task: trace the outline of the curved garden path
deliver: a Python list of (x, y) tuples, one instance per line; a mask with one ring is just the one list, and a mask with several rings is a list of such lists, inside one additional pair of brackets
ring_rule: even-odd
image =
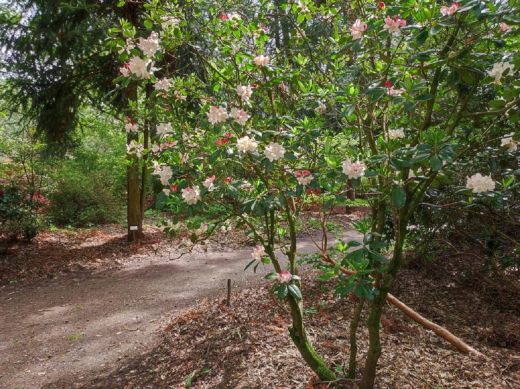
[[(250, 259), (251, 248), (245, 248), (237, 251), (196, 254), (171, 261), (166, 253), (147, 257), (146, 261), (134, 261), (126, 264), (120, 269), (91, 274), (79, 273), (56, 279), (0, 287), (0, 388), (38, 388), (46, 384), (60, 380), (80, 381), (114, 369), (119, 361), (146, 351), (154, 345), (160, 332), (172, 317), (206, 297), (225, 296), (227, 279), (232, 279), (234, 288), (261, 281), (263, 277), (243, 269)], [(303, 239), (299, 244), (300, 252), (311, 252), (315, 249), (310, 239)], [(355, 238), (355, 232), (349, 232), (345, 238)]]

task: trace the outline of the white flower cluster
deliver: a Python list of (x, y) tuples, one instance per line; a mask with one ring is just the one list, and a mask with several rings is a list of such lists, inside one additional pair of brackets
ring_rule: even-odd
[(130, 155), (134, 155), (138, 158), (141, 158), (144, 152), (144, 145), (140, 144), (134, 140), (133, 140), (128, 144), (127, 145), (127, 153)]
[(167, 92), (170, 88), (171, 84), (171, 82), (168, 78), (164, 78), (157, 81), (154, 86), (155, 90)]
[(231, 108), (229, 116), (234, 119), (234, 121), (238, 124), (242, 126), (244, 126), (247, 121), (250, 117), (247, 113), (247, 112), (242, 109), (239, 109), (235, 107)]
[(252, 92), (252, 87), (249, 85), (243, 86), (245, 85), (238, 85), (236, 89), (237, 94), (244, 103), (248, 103), (252, 95), (253, 91)]
[(509, 150), (507, 151), (513, 152), (517, 151), (518, 147), (518, 142), (516, 142), (513, 138), (514, 133), (510, 133), (501, 139), (501, 145), (502, 147), (506, 147)]
[(152, 32), (148, 38), (142, 38), (142, 37), (138, 39), (138, 43), (137, 45), (139, 48), (147, 58), (152, 58), (160, 49), (160, 41), (159, 36), (157, 32)]
[(222, 123), (231, 118), (237, 123), (242, 126), (245, 124), (250, 117), (247, 112), (241, 109), (235, 107), (231, 108), (229, 114), (225, 106), (211, 106), (207, 114), (208, 121), (212, 124), (217, 124)]
[[(154, 71), (152, 58), (160, 49), (160, 40), (157, 32), (152, 32), (148, 38), (139, 37), (137, 46), (143, 54), (144, 58), (134, 55), (120, 70), (121, 75), (125, 77), (132, 75), (140, 79), (150, 79), (152, 71)], [(131, 39), (127, 39), (124, 51), (130, 53), (136, 46)], [(166, 88), (166, 82), (164, 81), (159, 82), (159, 88)]]
[(162, 19), (161, 26), (163, 30), (173, 29), (179, 25), (180, 21), (178, 18), (169, 16), (164, 16)]
[(188, 187), (183, 189), (182, 192), (182, 196), (185, 202), (189, 205), (194, 205), (198, 203), (201, 199), (200, 193), (200, 189), (197, 185), (192, 187)]
[(207, 114), (208, 121), (212, 124), (217, 124), (223, 122), (224, 122), (228, 119), (229, 115), (227, 111), (226, 107), (220, 106), (221, 107), (214, 106), (210, 106), (210, 108)]
[(216, 176), (214, 175), (209, 177), (208, 177), (204, 180), (203, 185), (209, 192), (211, 192), (216, 189), (215, 188), (214, 182), (216, 178)]
[(502, 84), (501, 83), (501, 80), (504, 74), (508, 71), (512, 74), (514, 66), (512, 63), (506, 62), (500, 62), (494, 64), (491, 70), (488, 71), (488, 75), (494, 78), (494, 83), (498, 85)]
[(259, 67), (267, 67), (269, 64), (270, 59), (269, 56), (259, 55), (254, 58), (254, 64)]
[(171, 133), (172, 133), (172, 125), (169, 123), (159, 123), (156, 128), (156, 132), (159, 137), (163, 137)]
[(237, 148), (240, 153), (253, 153), (257, 150), (258, 146), (258, 142), (256, 142), (253, 138), (252, 140), (249, 136), (245, 136), (243, 137), (238, 139), (237, 142)]
[(132, 74), (141, 79), (149, 79), (151, 75), (148, 66), (151, 62), (150, 60), (145, 60), (137, 56), (133, 56), (129, 61), (126, 68), (121, 69), (127, 69), (129, 73), (121, 73), (125, 76)]
[(404, 130), (402, 129), (393, 129), (388, 131), (388, 139), (392, 140), (404, 138), (405, 136)]
[(351, 28), (351, 35), (353, 40), (358, 40), (362, 38), (368, 27), (367, 24), (359, 19), (357, 19)]
[(273, 162), (280, 159), (284, 157), (286, 151), (284, 147), (278, 143), (270, 142), (266, 147), (264, 153), (267, 159), (271, 162)]
[(139, 130), (139, 126), (137, 123), (131, 122), (130, 121), (125, 124), (125, 129), (127, 133), (137, 133)]
[(154, 166), (154, 170), (152, 174), (155, 175), (159, 176), (161, 184), (165, 186), (169, 185), (169, 180), (172, 178), (173, 174), (171, 167), (166, 165), (161, 165), (156, 161), (153, 162)]
[(492, 191), (495, 189), (495, 181), (489, 176), (484, 176), (479, 173), (477, 173), (472, 176), (467, 178), (466, 187), (471, 190), (475, 193), (482, 193)]
[(343, 169), (343, 173), (350, 179), (356, 179), (361, 177), (365, 175), (366, 165), (362, 162), (358, 161), (356, 162), (352, 162), (348, 157), (343, 163), (342, 167)]

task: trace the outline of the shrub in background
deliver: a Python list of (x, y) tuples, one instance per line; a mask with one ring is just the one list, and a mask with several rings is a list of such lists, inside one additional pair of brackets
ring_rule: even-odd
[(55, 188), (50, 197), (51, 205), (49, 211), (49, 216), (54, 223), (60, 225), (85, 226), (96, 224), (101, 224), (113, 222), (117, 222), (121, 215), (121, 201), (113, 194), (110, 186), (108, 186), (106, 178), (96, 174), (83, 174), (76, 172), (68, 172), (68, 174), (55, 184)]
[(49, 196), (51, 204), (49, 211), (49, 216), (53, 223), (60, 225), (85, 226), (115, 222), (120, 220), (124, 206), (125, 190), (124, 167), (125, 142), (122, 134), (105, 118), (86, 110), (82, 115), (77, 147), (62, 159), (54, 161), (51, 176), (52, 187)]
[(29, 241), (33, 239), (37, 234), (43, 223), (39, 215), (39, 211), (44, 203), (43, 199), (40, 195), (36, 196), (27, 196), (20, 187), (13, 183), (4, 188), (0, 188), (0, 236), (9, 241), (17, 240), (21, 236), (24, 240)]

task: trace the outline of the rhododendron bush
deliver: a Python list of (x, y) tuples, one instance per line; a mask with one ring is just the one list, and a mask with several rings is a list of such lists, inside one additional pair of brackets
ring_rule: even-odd
[[(324, 380), (335, 380), (335, 374), (314, 350), (305, 331), (303, 312), (304, 289), (300, 280), (296, 249), (297, 227), (304, 202), (310, 198), (320, 206), (324, 227), (330, 209), (343, 203), (354, 189), (371, 203), (371, 217), (357, 226), (364, 235), (363, 242), (341, 242), (331, 251), (325, 234), (318, 247), (326, 278), (337, 278), (339, 292), (356, 294), (360, 304), (367, 300), (370, 344), (363, 372), (362, 387), (373, 387), (377, 361), (380, 355), (379, 324), (385, 302), (401, 266), (403, 250), (411, 219), (426, 192), (440, 181), (450, 180), (449, 169), (478, 150), (494, 144), (505, 153), (517, 153), (518, 134), (514, 133), (519, 117), (520, 59), (515, 15), (519, 3), (467, 1), (448, 3), (432, 1), (378, 2), (301, 1), (252, 3), (249, 9), (237, 9), (225, 2), (189, 1), (178, 7), (172, 2), (150, 1), (147, 18), (134, 25), (123, 19), (120, 27), (111, 29), (114, 38), (110, 43), (120, 54), (122, 63), (117, 85), (122, 88), (138, 87), (138, 98), (129, 102), (128, 116), (121, 126), (137, 135), (127, 149), (132, 158), (147, 159), (170, 201), (182, 210), (169, 227), (172, 232), (189, 227), (193, 240), (205, 239), (218, 229), (227, 229), (230, 225), (245, 226), (256, 242), (250, 265), (266, 264), (273, 267), (272, 279), (278, 296), (288, 302), (292, 316), (291, 337), (309, 366)], [(499, 196), (503, 186), (494, 180), (496, 172), (488, 169), (471, 172), (465, 181), (453, 180), (451, 184), (476, 202), (482, 196)], [(150, 128), (152, 142), (143, 139), (143, 128)], [(206, 215), (206, 224), (201, 223), (197, 215)], [(208, 212), (218, 205), (218, 214)]]

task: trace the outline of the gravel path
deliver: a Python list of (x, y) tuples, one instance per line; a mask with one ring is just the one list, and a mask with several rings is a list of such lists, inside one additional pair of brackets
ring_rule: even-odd
[[(170, 261), (167, 255), (158, 254), (144, 261), (127, 263), (120, 269), (94, 274), (72, 274), (68, 277), (25, 284), (0, 287), (0, 388), (38, 388), (45, 384), (59, 380), (84, 380), (111, 370), (116, 367), (119, 361), (146, 351), (154, 345), (161, 330), (174, 316), (206, 297), (225, 296), (227, 279), (233, 279), (234, 288), (261, 281), (262, 277), (250, 271), (242, 271), (250, 258), (251, 248), (228, 252), (199, 254)], [(299, 243), (299, 251), (304, 252), (315, 251), (311, 240), (305, 239)]]

